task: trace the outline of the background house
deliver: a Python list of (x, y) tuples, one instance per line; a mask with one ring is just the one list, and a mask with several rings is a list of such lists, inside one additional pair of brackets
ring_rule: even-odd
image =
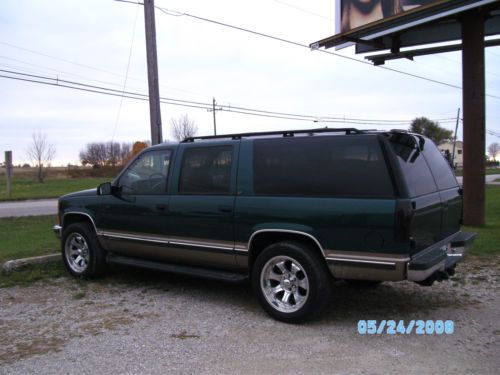
[[(461, 141), (456, 141), (455, 151), (454, 166), (454, 167), (458, 168), (462, 168), (463, 166), (463, 142)], [(451, 157), (453, 150), (453, 142), (447, 142), (440, 144), (438, 147), (441, 152), (444, 156), (448, 158), (447, 154), (448, 156), (449, 154), (449, 159), (451, 162)]]

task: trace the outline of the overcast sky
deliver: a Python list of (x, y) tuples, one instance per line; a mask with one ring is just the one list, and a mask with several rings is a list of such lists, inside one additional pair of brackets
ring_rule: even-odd
[[(222, 133), (340, 126), (344, 125), (322, 123), (321, 118), (327, 116), (368, 119), (409, 121), (418, 116), (426, 116), (432, 119), (453, 118), (461, 105), (461, 90), (414, 78), (316, 51), (279, 42), (184, 16), (171, 16), (157, 10), (156, 15), (160, 93), (162, 97), (208, 103), (215, 97), (219, 104), (318, 116), (319, 123), (250, 116), (224, 111), (217, 111), (217, 132)], [(26, 73), (122, 90), (147, 93), (147, 79), (143, 6), (106, 0), (2, 0), (0, 6), (0, 69)], [(33, 132), (42, 131), (56, 148), (55, 165), (78, 163), (78, 153), (88, 142), (113, 140), (123, 142), (150, 139), (149, 110), (147, 102), (121, 98), (0, 78), (0, 152), (12, 149), (15, 164), (27, 162), (26, 152)], [(334, 0), (301, 1), (297, 0), (211, 0), (155, 0), (157, 6), (196, 15), (306, 44), (334, 34)], [(461, 53), (448, 53), (409, 60), (389, 61), (386, 66), (461, 86)], [(170, 119), (186, 113), (199, 125), (198, 135), (208, 135), (213, 133), (213, 116), (207, 110), (162, 104), (163, 137), (171, 140)], [(486, 94), (500, 96), (500, 46), (486, 50)], [(500, 133), (500, 99), (487, 97), (486, 128)], [(351, 47), (338, 52), (362, 60)], [(487, 144), (500, 140), (488, 134)], [(453, 130), (455, 124), (446, 122), (443, 126)], [(384, 129), (408, 127), (380, 125)], [(374, 125), (356, 125), (360, 128), (374, 128)], [(125, 75), (131, 55), (127, 81)]]

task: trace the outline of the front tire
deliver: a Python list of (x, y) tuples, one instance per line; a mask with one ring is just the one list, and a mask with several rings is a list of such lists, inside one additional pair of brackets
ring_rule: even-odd
[(300, 243), (286, 241), (270, 245), (259, 254), (253, 266), (252, 275), (252, 285), (255, 293), (266, 312), (277, 320), (289, 323), (301, 323), (319, 315), (330, 299), (331, 291), (331, 278), (325, 265), (311, 248)]
[(95, 278), (100, 276), (104, 273), (106, 264), (105, 259), (105, 252), (101, 247), (97, 239), (96, 234), (93, 228), (89, 223), (81, 222), (70, 225), (64, 229), (61, 242), (62, 248), (62, 255), (66, 269), (74, 276), (86, 278)]

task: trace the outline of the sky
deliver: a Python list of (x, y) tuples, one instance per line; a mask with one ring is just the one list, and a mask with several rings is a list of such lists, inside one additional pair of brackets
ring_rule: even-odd
[[(335, 0), (300, 1), (296, 0), (181, 0), (155, 0), (155, 6), (170, 10), (168, 14), (156, 9), (157, 49), (161, 97), (211, 104), (213, 97), (225, 110), (216, 111), (217, 134), (258, 131), (313, 128), (327, 126), (388, 129), (407, 128), (413, 118), (423, 116), (433, 119), (450, 119), (455, 117), (462, 100), (461, 90), (386, 70), (340, 57), (262, 37), (181, 15), (187, 13), (275, 36), (307, 45), (335, 33)], [(29, 74), (125, 91), (147, 94), (147, 73), (143, 6), (108, 0), (2, 0), (0, 4), (0, 70)], [(0, 77), (0, 153), (11, 149), (15, 165), (30, 162), (27, 153), (34, 132), (42, 132), (57, 150), (52, 165), (77, 164), (79, 152), (90, 142), (150, 140), (149, 107), (148, 102), (4, 78)], [(461, 53), (453, 52), (404, 60), (388, 61), (385, 66), (461, 87)], [(486, 99), (486, 129), (500, 133), (500, 47), (486, 48), (486, 94), (493, 96)], [(213, 114), (205, 109), (162, 104), (163, 139), (172, 139), (170, 120), (186, 113), (198, 126), (198, 135), (213, 135)], [(301, 121), (239, 114), (226, 110), (234, 107), (252, 108), (266, 111), (310, 115), (317, 120)], [(394, 126), (381, 123), (377, 126), (324, 122), (325, 117), (349, 118), (396, 121)], [(363, 60), (351, 47), (336, 52), (341, 55)], [(442, 120), (441, 125), (453, 130), (456, 125), (453, 121)], [(486, 145), (500, 141), (497, 136), (487, 135)], [(0, 75), (14, 75), (0, 71)], [(460, 124), (458, 138), (462, 135)]]

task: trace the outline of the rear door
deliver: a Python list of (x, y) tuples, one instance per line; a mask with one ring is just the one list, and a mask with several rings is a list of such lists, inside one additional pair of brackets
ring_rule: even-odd
[(455, 233), (460, 230), (460, 224), (462, 216), (462, 196), (460, 187), (449, 164), (432, 141), (425, 139), (422, 150), (424, 156), (436, 182), (439, 192), (442, 205), (442, 210), (441, 237), (445, 238)]
[(170, 240), (171, 256), (173, 261), (224, 268), (232, 268), (236, 263), (234, 252), (234, 210), (236, 183), (237, 160), (239, 141), (226, 141), (207, 144), (181, 144), (175, 170), (175, 176), (172, 181), (167, 230), (167, 234)]
[(410, 224), (410, 234), (414, 241), (415, 246), (411, 250), (412, 254), (429, 246), (438, 241), (441, 237), (442, 216), (443, 210), (440, 194), (436, 185), (434, 178), (422, 152), (420, 143), (425, 142), (423, 138), (419, 138), (405, 133), (392, 133), (389, 137), (390, 144), (397, 157), (401, 172), (406, 183), (409, 197), (411, 201), (413, 212)]

